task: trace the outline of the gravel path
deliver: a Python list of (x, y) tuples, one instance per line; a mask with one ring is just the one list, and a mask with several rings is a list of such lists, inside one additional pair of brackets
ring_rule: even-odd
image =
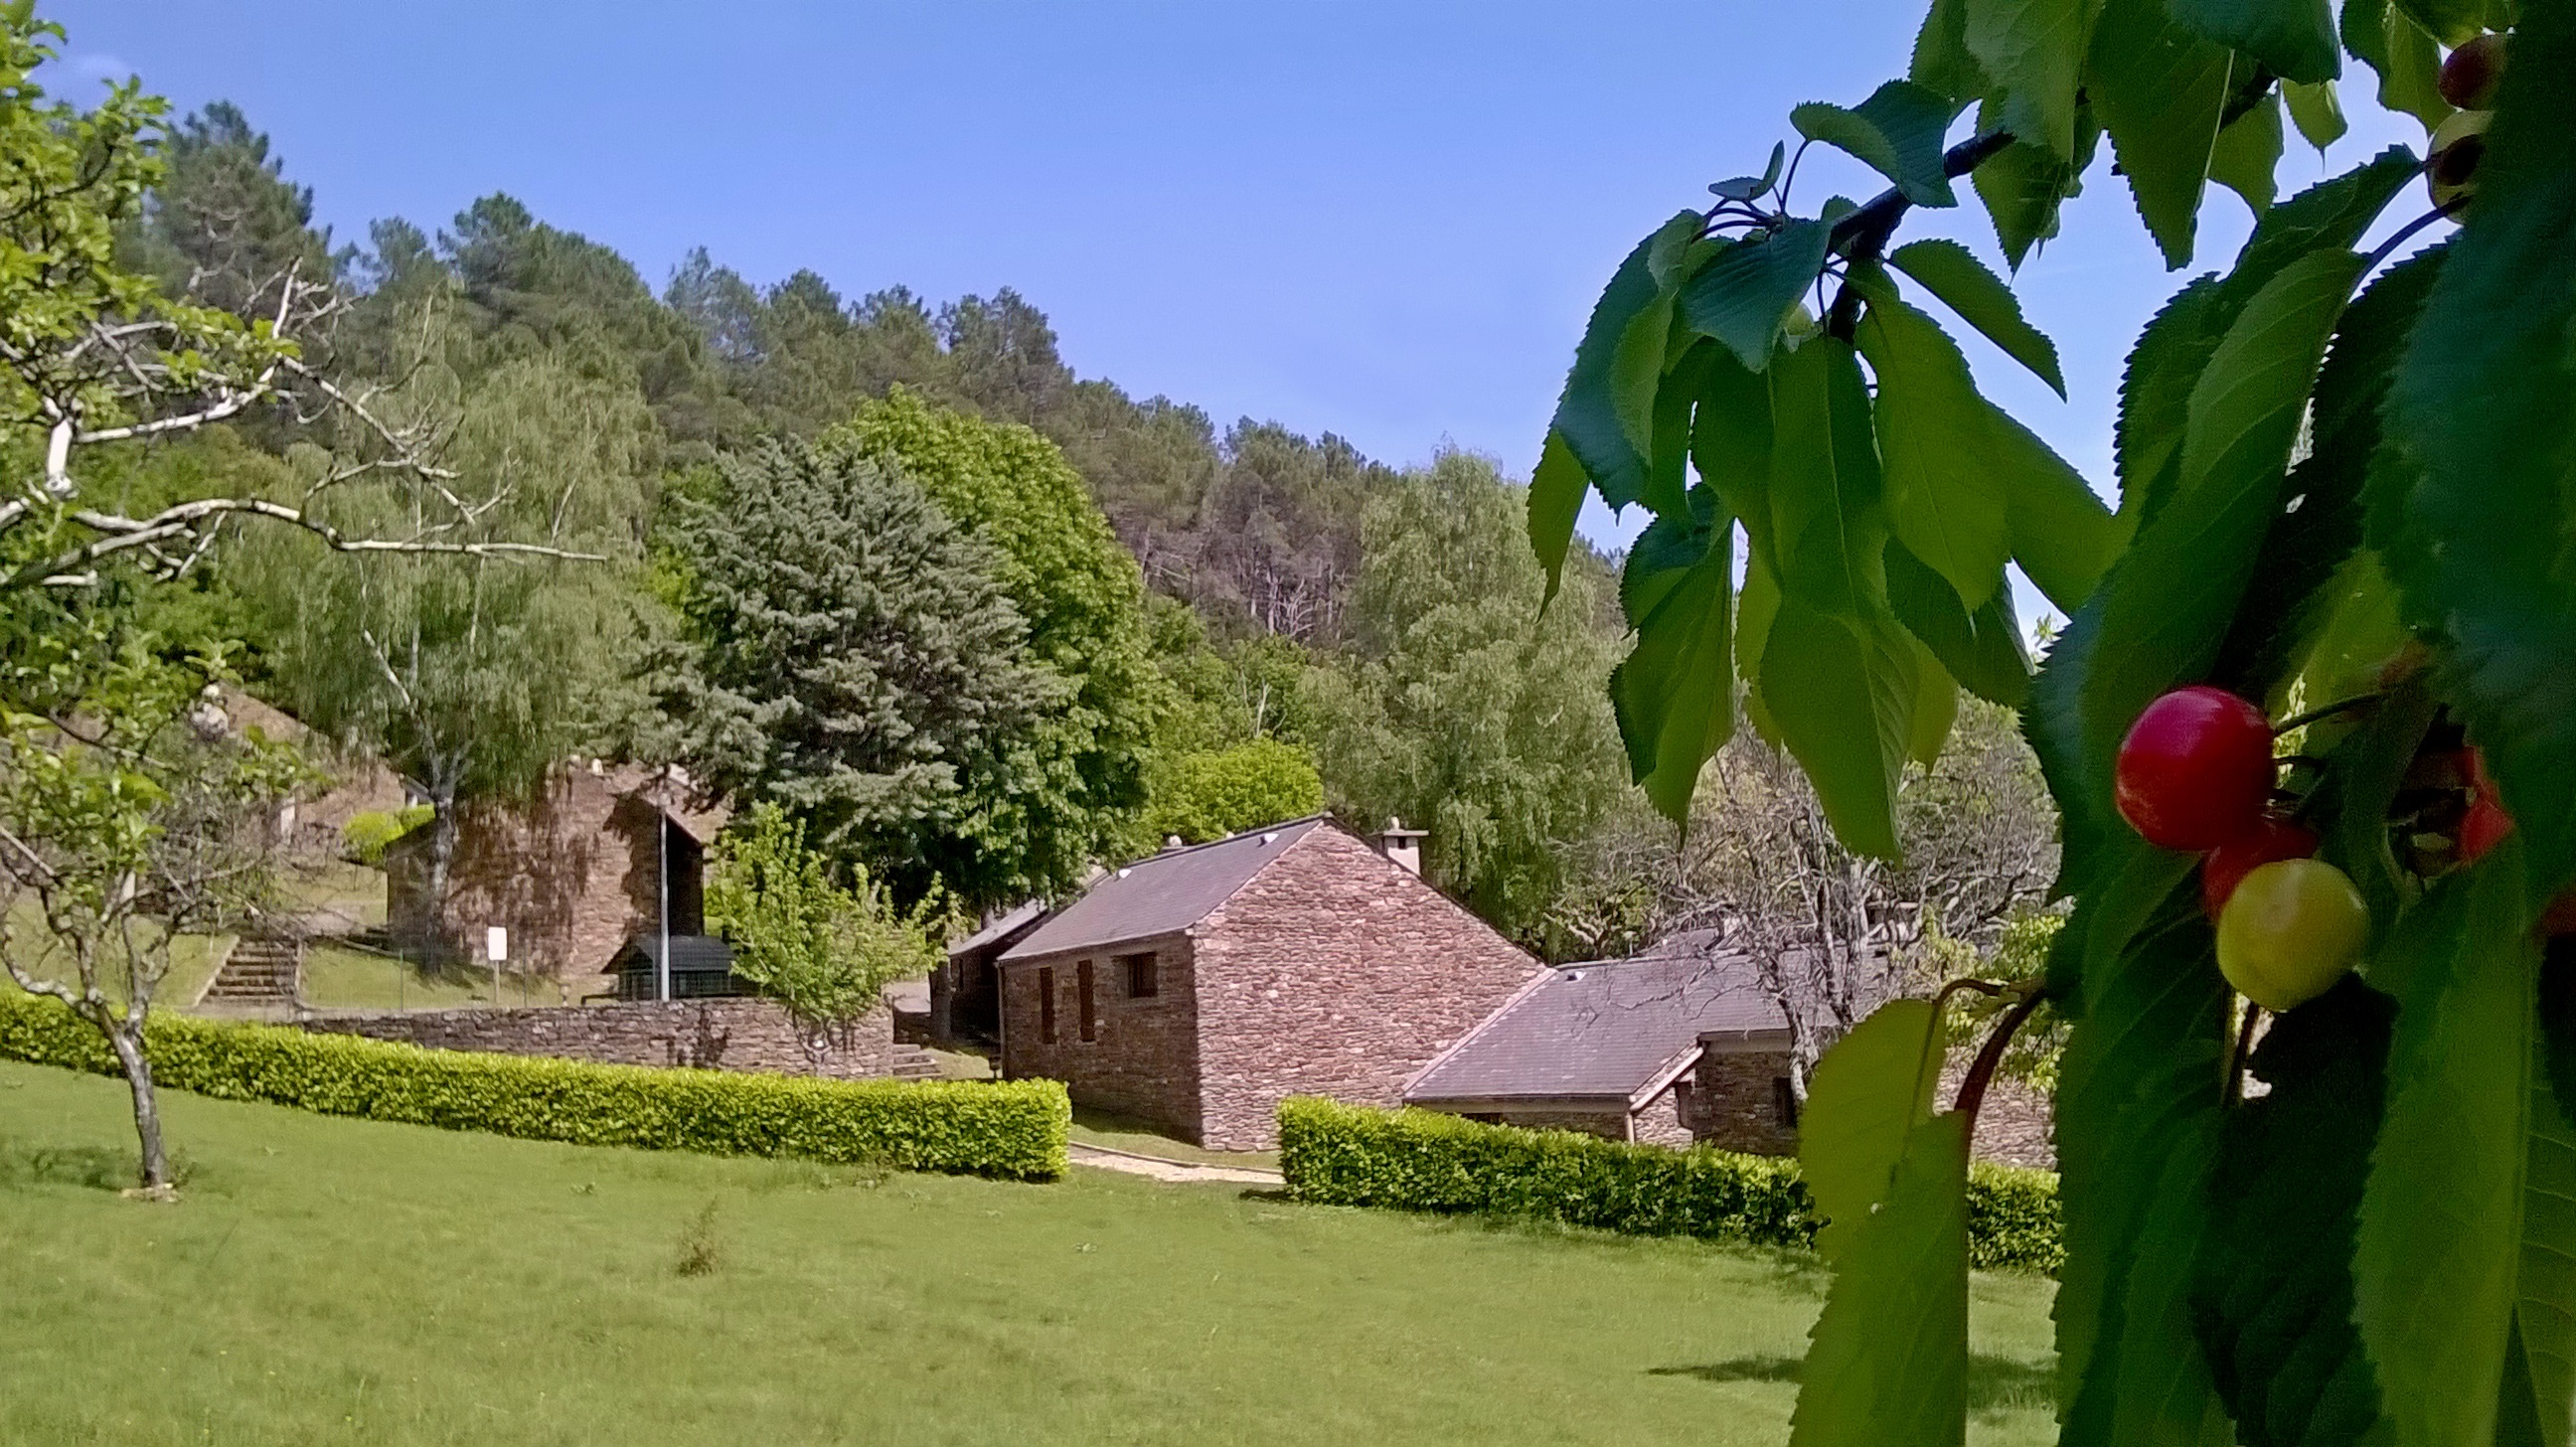
[(1229, 1183), (1277, 1186), (1284, 1185), (1284, 1177), (1277, 1171), (1251, 1167), (1210, 1165), (1182, 1162), (1078, 1142), (1068, 1143), (1068, 1160), (1074, 1164), (1140, 1175), (1163, 1181)]

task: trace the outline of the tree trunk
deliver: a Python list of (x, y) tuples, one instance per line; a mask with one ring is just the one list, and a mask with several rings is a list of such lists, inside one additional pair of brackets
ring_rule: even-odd
[(149, 1195), (167, 1195), (173, 1190), (157, 1105), (157, 1094), (139, 1028), (120, 1023), (106, 1025), (106, 1032), (129, 1084), (140, 1151), (140, 1188)]
[(411, 942), (428, 963), (445, 964), (449, 950), (446, 928), (449, 884), (458, 835), (453, 789), (432, 794), (429, 801), (435, 813), (427, 826), (430, 831), (426, 856), (423, 908), (418, 924), (418, 938)]

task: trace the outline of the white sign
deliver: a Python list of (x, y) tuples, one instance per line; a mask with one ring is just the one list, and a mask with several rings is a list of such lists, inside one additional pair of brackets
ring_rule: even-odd
[(486, 929), (486, 955), (488, 960), (496, 963), (506, 961), (508, 957), (508, 934), (505, 927), (493, 926)]

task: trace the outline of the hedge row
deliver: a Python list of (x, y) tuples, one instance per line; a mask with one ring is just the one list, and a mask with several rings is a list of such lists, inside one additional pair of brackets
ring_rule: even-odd
[[(1278, 1107), (1282, 1170), (1292, 1197), (1316, 1203), (1537, 1218), (1632, 1234), (1689, 1236), (1787, 1246), (1810, 1245), (1815, 1224), (1794, 1160), (1697, 1148), (1686, 1150), (1618, 1142), (1571, 1132), (1490, 1125), (1423, 1110), (1384, 1111), (1297, 1096)], [(2062, 1260), (2054, 1175), (1982, 1164), (1972, 1167), (1968, 1199), (1971, 1260), (1976, 1266), (2054, 1271)]]
[[(147, 1027), (147, 1047), (157, 1083), (214, 1097), (275, 1103), (331, 1114), (568, 1143), (818, 1160), (1030, 1180), (1052, 1180), (1065, 1172), (1070, 1103), (1059, 1082), (837, 1082), (781, 1076), (625, 1066), (431, 1049), (346, 1036), (157, 1014)], [(0, 1057), (116, 1075), (119, 1069), (100, 1032), (49, 998), (0, 994)]]

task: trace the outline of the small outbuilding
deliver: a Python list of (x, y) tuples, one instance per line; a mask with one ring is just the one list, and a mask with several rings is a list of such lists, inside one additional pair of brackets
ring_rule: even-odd
[[(723, 938), (699, 934), (685, 934), (670, 937), (670, 999), (718, 998), (754, 994), (753, 988), (732, 973), (732, 949)], [(614, 995), (619, 1000), (644, 1001), (660, 999), (662, 939), (656, 933), (632, 937), (611, 960), (608, 971), (615, 979)]]
[(1319, 1094), (1358, 1104), (1397, 1105), (1406, 1081), (1539, 973), (1536, 960), (1418, 875), (1417, 833), (1392, 825), (1374, 846), (1322, 815), (1280, 823), (1195, 847), (1173, 847), (1100, 876), (1085, 892), (997, 953), (1001, 1073), (1066, 1081), (1076, 1103), (1137, 1118), (1212, 1149), (1261, 1149), (1276, 1145), (1275, 1106), (1289, 1094)]
[(1796, 1148), (1796, 1099), (1791, 1079), (1788, 1019), (1760, 982), (1750, 958), (1726, 950), (1714, 931), (1680, 934), (1637, 956), (1550, 967), (1407, 1083), (1405, 1103), (1494, 1123), (1577, 1130), (1613, 1139), (1676, 1145), (1707, 1143), (1747, 1152), (1792, 1153)]

